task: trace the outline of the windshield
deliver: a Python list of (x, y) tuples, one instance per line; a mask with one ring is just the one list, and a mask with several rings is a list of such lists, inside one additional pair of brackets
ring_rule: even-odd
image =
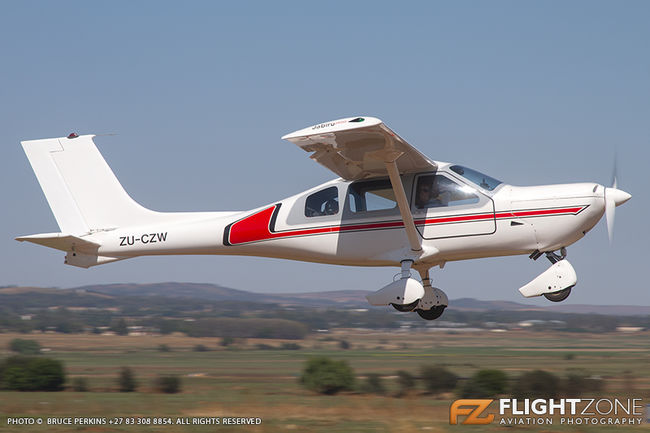
[(489, 176), (475, 170), (465, 167), (458, 165), (454, 165), (450, 167), (452, 171), (462, 176), (475, 184), (479, 185), (483, 189), (491, 191), (501, 184), (502, 182)]

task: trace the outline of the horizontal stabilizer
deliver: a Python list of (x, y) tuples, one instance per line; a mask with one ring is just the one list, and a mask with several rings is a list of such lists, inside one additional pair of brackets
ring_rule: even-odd
[(16, 240), (21, 242), (26, 241), (45, 246), (63, 251), (68, 251), (79, 250), (89, 252), (96, 252), (100, 245), (96, 243), (82, 239), (82, 238), (68, 234), (62, 233), (44, 233), (40, 234), (17, 237)]
[(65, 259), (65, 264), (84, 268), (112, 262), (122, 260), (127, 257), (115, 257), (101, 256), (97, 254), (100, 244), (86, 240), (80, 237), (63, 233), (43, 233), (39, 234), (17, 237), (16, 240), (21, 242), (26, 241), (67, 252)]

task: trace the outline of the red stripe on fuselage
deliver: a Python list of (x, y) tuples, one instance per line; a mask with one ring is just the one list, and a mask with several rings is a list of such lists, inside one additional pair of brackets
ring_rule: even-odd
[[(228, 229), (228, 242), (233, 245), (272, 239), (319, 234), (404, 227), (403, 221), (392, 221), (386, 222), (312, 228), (274, 232), (270, 226), (272, 217), (278, 205), (274, 205), (231, 224)], [(490, 213), (421, 219), (415, 220), (417, 226), (427, 225), (477, 221), (493, 219), (516, 218), (522, 218), (536, 216), (546, 216), (564, 214), (577, 214), (588, 206), (578, 206), (577, 207), (550, 209), (524, 210), (495, 213)]]

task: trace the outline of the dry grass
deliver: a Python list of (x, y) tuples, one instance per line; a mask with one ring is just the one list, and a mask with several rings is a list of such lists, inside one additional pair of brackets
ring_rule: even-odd
[[(482, 427), (448, 426), (448, 405), (455, 397), (452, 393), (436, 399), (416, 391), (405, 398), (350, 393), (333, 396), (316, 395), (301, 388), (297, 382), (304, 361), (311, 355), (323, 355), (347, 360), (359, 375), (375, 372), (383, 375), (391, 394), (396, 388), (394, 373), (401, 369), (417, 374), (421, 365), (434, 363), (442, 364), (465, 378), (480, 368), (500, 368), (513, 377), (521, 372), (541, 368), (563, 375), (567, 368), (583, 369), (606, 378), (606, 396), (650, 397), (650, 358), (649, 333), (627, 334), (578, 334), (520, 331), (504, 333), (447, 334), (436, 332), (376, 332), (353, 330), (338, 330), (328, 334), (317, 334), (299, 342), (303, 350), (252, 350), (259, 344), (278, 346), (289, 340), (239, 340), (234, 349), (220, 347), (221, 338), (190, 338), (179, 335), (160, 336), (71, 335), (53, 334), (0, 334), (0, 348), (4, 350), (12, 338), (31, 338), (50, 350), (50, 355), (65, 362), (69, 375), (87, 378), (92, 393), (0, 393), (3, 414), (41, 416), (195, 416), (262, 417), (263, 425), (254, 427), (220, 426), (219, 431), (259, 431), (339, 432), (358, 431), (378, 432), (506, 431), (497, 425)], [(140, 392), (129, 394), (115, 393), (115, 379), (118, 369), (124, 365), (132, 367), (141, 383)], [(170, 373), (182, 376), (183, 392), (175, 396), (154, 393), (151, 382), (157, 375)], [(214, 431), (214, 427), (201, 426), (147, 427), (140, 428), (94, 426), (74, 431)], [(605, 428), (548, 426), (543, 428), (525, 427), (526, 431), (609, 431)], [(351, 344), (351, 349), (343, 351), (338, 343), (342, 338)], [(193, 348), (199, 344), (209, 347), (210, 352), (194, 352)], [(164, 344), (171, 348), (172, 352), (160, 352), (157, 347)], [(70, 431), (63, 427), (56, 427), (47, 431), (59, 432)], [(29, 431), (25, 428), (8, 427), (8, 431)], [(0, 416), (0, 429), (8, 426)], [(638, 431), (637, 427), (626, 427), (626, 431)]]

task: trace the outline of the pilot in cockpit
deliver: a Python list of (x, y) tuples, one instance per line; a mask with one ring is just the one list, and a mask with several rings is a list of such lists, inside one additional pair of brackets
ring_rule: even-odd
[(439, 176), (424, 176), (419, 178), (416, 190), (415, 206), (419, 209), (423, 209), (433, 207), (447, 206), (449, 202), (450, 192), (444, 182), (438, 180)]

